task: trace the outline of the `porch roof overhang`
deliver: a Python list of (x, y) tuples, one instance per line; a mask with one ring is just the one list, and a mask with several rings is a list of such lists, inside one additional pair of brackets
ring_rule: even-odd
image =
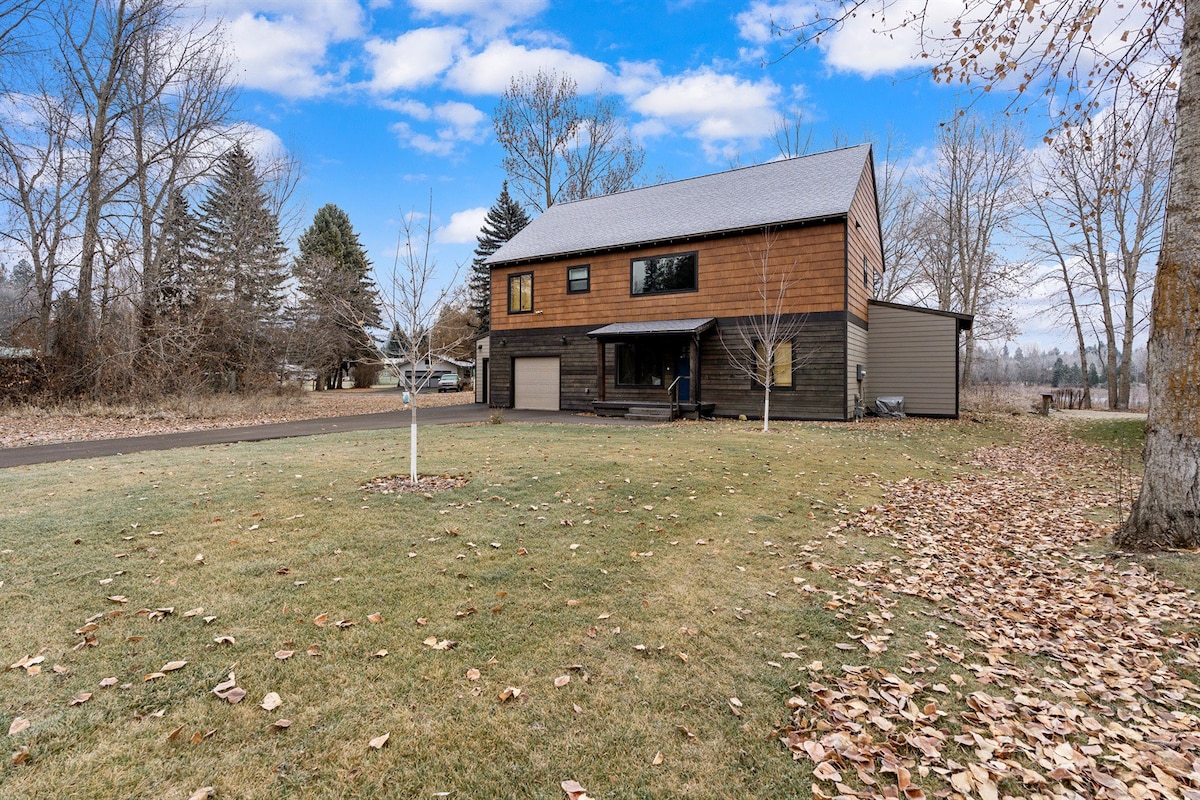
[(716, 318), (696, 318), (690, 319), (613, 323), (589, 332), (589, 337), (603, 341), (611, 341), (635, 337), (699, 335), (715, 327)]

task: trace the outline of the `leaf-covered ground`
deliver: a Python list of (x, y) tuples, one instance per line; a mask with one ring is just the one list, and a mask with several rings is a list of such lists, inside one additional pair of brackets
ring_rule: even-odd
[[(874, 665), (871, 657), (809, 666), (807, 679), (796, 685), (793, 721), (784, 739), (797, 758), (814, 763), (813, 797), (927, 798), (1200, 798), (1200, 694), (1194, 681), (1200, 668), (1200, 609), (1192, 594), (1136, 564), (1081, 548), (1111, 530), (1111, 519), (1098, 523), (1095, 511), (1113, 504), (1112, 470), (1098, 470), (1112, 455), (1048, 428), (1019, 445), (983, 447), (972, 456), (977, 471), (949, 481), (903, 480), (886, 486), (886, 500), (839, 526), (832, 535), (882, 539), (891, 555), (832, 570), (849, 586), (831, 607), (841, 609), (846, 638), (869, 656), (886, 652), (892, 639), (898, 597), (926, 600), (927, 608), (907, 612), (927, 619), (923, 645), (899, 656), (903, 665), (893, 671)], [(966, 634), (964, 648), (944, 641), (948, 629)]]
[(408, 439), (379, 431), (132, 455), (0, 471), (0, 732), (10, 747), (0, 762), (0, 796), (206, 798), (461, 797), (592, 798), (764, 798), (850, 795), (891, 797), (1094, 796), (1123, 782), (1131, 796), (1186, 798), (1191, 787), (1196, 617), (1189, 597), (1125, 559), (1105, 559), (1102, 538), (1119, 514), (1116, 482), (1136, 448), (1136, 424), (1088, 427), (1091, 444), (1057, 421), (1003, 417), (977, 421), (875, 421), (859, 425), (782, 424), (768, 436), (733, 421), (636, 428), (513, 424), (429, 427), (420, 444), (422, 471), (448, 481), (434, 491), (387, 491), (407, 469)]

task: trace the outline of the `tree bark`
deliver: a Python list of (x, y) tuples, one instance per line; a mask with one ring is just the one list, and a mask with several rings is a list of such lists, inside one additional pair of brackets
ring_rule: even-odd
[(1164, 231), (1155, 281), (1148, 352), (1149, 417), (1143, 455), (1145, 468), (1141, 491), (1128, 520), (1115, 537), (1117, 546), (1138, 549), (1200, 546), (1200, 323), (1200, 143), (1200, 0), (1186, 2), (1176, 124), (1176, 139)]

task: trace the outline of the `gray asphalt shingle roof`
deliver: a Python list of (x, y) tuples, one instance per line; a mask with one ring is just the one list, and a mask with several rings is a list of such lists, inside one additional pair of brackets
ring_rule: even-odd
[(820, 218), (848, 213), (871, 148), (866, 144), (784, 160), (573, 202), (553, 205), (486, 260), (488, 264), (496, 264), (577, 253)]
[(691, 319), (613, 323), (591, 331), (586, 335), (597, 339), (637, 335), (676, 335), (701, 333), (715, 326), (716, 322), (715, 318), (695, 318)]

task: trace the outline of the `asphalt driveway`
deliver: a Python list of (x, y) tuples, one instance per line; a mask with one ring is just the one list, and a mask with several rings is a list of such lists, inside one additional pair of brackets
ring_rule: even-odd
[[(333, 433), (402, 428), (410, 424), (409, 411), (388, 412), (219, 429), (213, 429), (154, 435), (71, 442), (0, 449), (0, 468), (127, 454), (136, 452), (277, 439)], [(502, 413), (505, 422), (619, 425), (644, 425), (657, 423), (613, 417), (595, 417), (566, 412), (505, 409)], [(467, 404), (417, 410), (420, 425), (480, 423), (487, 420), (493, 410), (482, 404)]]

